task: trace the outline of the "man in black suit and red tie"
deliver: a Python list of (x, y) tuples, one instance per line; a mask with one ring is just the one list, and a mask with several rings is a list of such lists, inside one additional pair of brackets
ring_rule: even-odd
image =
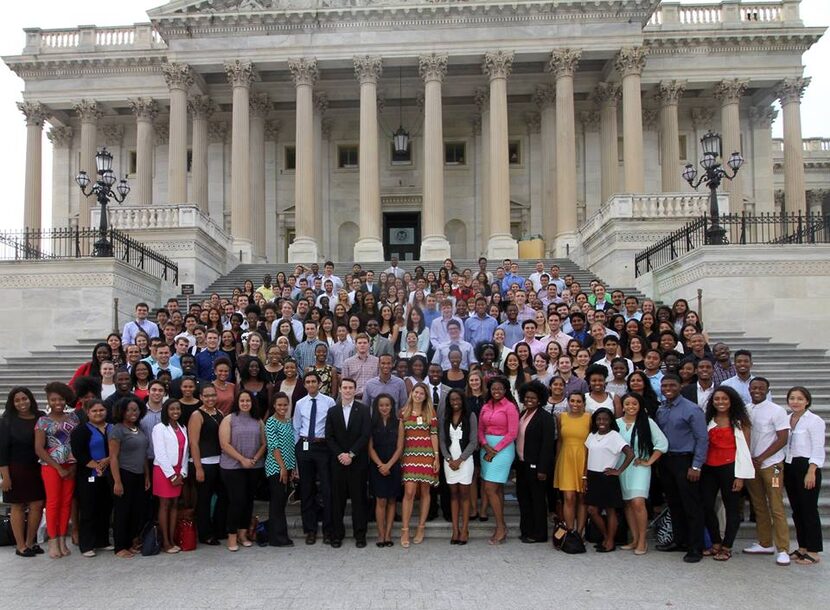
[(368, 518), (366, 493), (368, 481), (368, 446), (371, 430), (371, 414), (368, 406), (355, 400), (356, 383), (353, 379), (345, 377), (340, 382), (340, 397), (335, 405), (330, 409), (326, 421), (326, 438), (332, 458), (331, 476), (332, 492), (332, 511), (331, 544), (332, 548), (339, 548), (345, 535), (344, 515), (347, 498), (352, 500), (352, 524), (357, 548), (366, 547), (366, 538)]

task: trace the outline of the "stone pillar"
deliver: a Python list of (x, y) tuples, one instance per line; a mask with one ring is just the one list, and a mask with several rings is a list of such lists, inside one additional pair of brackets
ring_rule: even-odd
[(199, 208), (202, 213), (209, 215), (208, 160), (208, 152), (209, 140), (208, 127), (209, 119), (215, 111), (215, 104), (211, 98), (205, 95), (195, 95), (188, 104), (192, 117), (192, 151), (191, 180), (192, 190), (191, 199)]
[(518, 244), (511, 234), (510, 223), (510, 195), (507, 84), (507, 79), (512, 71), (513, 51), (498, 50), (485, 53), (482, 67), (484, 74), (488, 76), (490, 87), (489, 103), (490, 107), (490, 152), (489, 156), (490, 206), (490, 234), (487, 251), (487, 258), (494, 260), (518, 257)]
[(750, 120), (752, 128), (752, 159), (748, 168), (742, 168), (742, 172), (749, 171), (752, 177), (750, 181), (753, 185), (754, 213), (771, 213), (775, 212), (774, 201), (774, 170), (772, 158), (772, 142), (771, 127), (779, 112), (771, 106), (750, 107)]
[(807, 199), (809, 206), (809, 214), (822, 214), (823, 210), (824, 202), (828, 194), (830, 194), (830, 189), (812, 189), (807, 194)]
[(277, 231), (277, 196), (279, 176), (278, 157), (279, 143), (279, 134), (281, 126), (280, 120), (266, 120), (264, 125), (266, 178), (265, 189), (265, 256), (268, 262), (285, 262), (285, 247), (280, 245), (281, 237)]
[(317, 262), (320, 257), (318, 248), (319, 244), (315, 239), (317, 222), (315, 200), (313, 135), (314, 131), (313, 87), (319, 77), (317, 60), (313, 58), (290, 59), (288, 64), (295, 86), (296, 102), (295, 177), (295, 225), (296, 237), (288, 248), (288, 262), (293, 263), (306, 263)]
[(271, 101), (267, 93), (252, 93), (250, 97), (250, 171), (251, 193), (251, 212), (250, 217), (254, 259), (261, 262), (265, 260), (265, 230), (266, 226), (265, 205), (265, 120), (272, 107)]
[(447, 54), (432, 54), (419, 56), (419, 73), (425, 84), (424, 160), (424, 176), (422, 232), (420, 259), (428, 261), (443, 260), (451, 256), (450, 245), (445, 234), (443, 132), (442, 95), (442, 83), (447, 73)]
[(657, 97), (660, 103), (659, 117), (660, 125), (661, 182), (662, 192), (680, 192), (682, 188), (682, 170), (680, 166), (678, 107), (679, 100), (686, 88), (685, 82), (673, 81), (661, 81), (658, 86)]
[(601, 161), (601, 203), (608, 201), (612, 195), (618, 192), (618, 183), (619, 167), (617, 113), (620, 91), (620, 84), (610, 82), (599, 82), (595, 90), (593, 96), (600, 109), (600, 139)]
[(381, 239), (381, 226), (378, 139), (377, 83), (382, 73), (382, 58), (375, 56), (356, 56), (353, 60), (356, 77), (360, 84), (360, 130), (359, 155), (359, 240), (354, 247), (354, 260), (358, 262), (367, 261), (380, 261), (384, 259), (383, 245)]
[(41, 229), (42, 223), (41, 216), (42, 198), (42, 133), (43, 125), (49, 114), (48, 108), (39, 102), (18, 102), (17, 107), (25, 116), (27, 131), (24, 200), (24, 227), (35, 230)]
[[(746, 90), (749, 81), (736, 79), (721, 81), (714, 86), (714, 96), (721, 104), (722, 156), (722, 163), (726, 163), (732, 152), (741, 151), (740, 100)], [(730, 212), (735, 213), (743, 212), (744, 198), (742, 179), (743, 174), (739, 173), (733, 181), (724, 180), (722, 184), (724, 191), (730, 193)]]
[[(81, 125), (80, 142), (80, 162), (78, 170), (87, 172), (91, 182), (97, 181), (97, 169), (95, 160), (97, 141), (97, 121), (103, 114), (96, 101), (85, 99), (74, 105), (74, 109), (80, 118)], [(91, 209), (95, 200), (80, 195), (78, 227), (83, 228), (91, 227)]]
[(480, 231), (481, 239), (479, 248), (481, 252), (486, 252), (490, 233), (490, 121), (489, 98), (489, 87), (477, 87), (474, 93), (474, 100), (481, 117), (479, 146), (481, 182), (480, 213)]
[(542, 219), (541, 232), (544, 238), (546, 255), (551, 255), (554, 250), (554, 244), (556, 232), (556, 219), (555, 215), (556, 197), (555, 163), (556, 155), (556, 112), (555, 101), (556, 97), (555, 88), (550, 85), (537, 85), (534, 95), (534, 102), (539, 110), (540, 118), (542, 193)]
[(65, 228), (70, 226), (70, 194), (78, 190), (71, 172), (70, 152), (73, 134), (72, 128), (68, 126), (52, 126), (47, 135), (53, 147), (52, 160), (52, 226), (56, 228)]
[(153, 201), (153, 159), (154, 137), (153, 123), (158, 114), (158, 104), (153, 98), (145, 97), (128, 99), (131, 110), (136, 118), (136, 177), (132, 180), (131, 201), (134, 205), (151, 205)]
[(209, 121), (208, 126), (208, 138), (209, 142), (208, 163), (209, 170), (208, 187), (209, 201), (208, 206), (210, 217), (221, 226), (230, 235), (230, 172), (229, 153), (227, 143), (228, 124), (224, 121)]
[[(323, 172), (322, 164), (324, 155), (323, 140), (323, 122), (329, 106), (328, 95), (324, 92), (320, 92), (314, 95), (313, 142), (313, 156), (314, 164), (313, 168), (314, 182), (314, 207), (315, 220), (313, 236), (319, 245), (330, 244), (329, 240), (324, 238), (324, 226), (329, 226), (328, 216), (323, 207), (323, 182), (327, 177)], [(327, 259), (331, 259), (330, 252), (320, 252), (320, 256)]]
[(623, 127), (624, 189), (627, 193), (643, 193), (644, 185), (643, 138), (641, 88), (641, 75), (645, 65), (647, 51), (642, 47), (628, 47), (621, 49), (616, 59), (616, 67), (622, 79)]
[(170, 98), (168, 161), (168, 203), (173, 204), (187, 203), (187, 93), (194, 80), (190, 65), (178, 63), (163, 63), (162, 72), (169, 89)]
[(811, 79), (799, 77), (782, 80), (776, 90), (776, 94), (780, 100), (783, 114), (784, 150), (785, 212), (790, 213), (806, 210), (805, 179), (803, 155), (803, 147), (800, 110), (801, 98)]
[(249, 143), (250, 121), (250, 84), (259, 78), (252, 63), (244, 59), (225, 63), (225, 71), (233, 90), (231, 150), (231, 228), (234, 241), (234, 249), (236, 253), (242, 252), (242, 262), (250, 262), (252, 258), (253, 244), (250, 215), (251, 200), (250, 179), (250, 147)]
[(566, 257), (574, 247), (577, 237), (577, 190), (575, 122), (573, 87), (574, 73), (582, 51), (570, 49), (554, 49), (545, 68), (555, 76), (556, 97), (555, 101), (556, 111), (556, 167), (555, 171), (556, 181), (556, 221), (555, 256)]

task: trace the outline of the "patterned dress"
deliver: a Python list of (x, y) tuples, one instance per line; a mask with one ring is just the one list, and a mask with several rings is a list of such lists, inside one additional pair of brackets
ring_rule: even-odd
[(438, 423), (437, 418), (433, 416), (428, 422), (423, 418), (412, 416), (404, 420), (404, 448), (401, 462), (403, 482), (427, 483), (436, 487), (439, 483), (438, 474), (433, 468), (435, 457), (432, 439), (438, 435)]

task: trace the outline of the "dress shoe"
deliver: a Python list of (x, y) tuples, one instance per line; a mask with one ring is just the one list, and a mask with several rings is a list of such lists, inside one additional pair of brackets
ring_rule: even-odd
[(202, 544), (213, 546), (220, 545), (220, 543), (217, 539), (213, 538), (208, 538), (210, 539), (200, 540), (201, 545)]
[(520, 542), (528, 544), (532, 544), (537, 542), (534, 538), (527, 536), (520, 536)]
[(23, 551), (17, 550), (15, 552), (16, 555), (22, 557), (28, 558), (37, 556), (36, 555), (36, 553), (33, 549), (29, 548), (25, 548)]
[(340, 548), (342, 545), (342, 541), (338, 540), (331, 540), (330, 542), (330, 546), (333, 548)]
[(685, 546), (681, 545), (671, 542), (672, 543), (661, 544), (657, 544), (655, 548), (659, 551), (664, 552), (681, 552), (686, 551)]
[(315, 533), (307, 533), (305, 541), (306, 545), (314, 545), (316, 542), (316, 538), (317, 538)]
[(683, 556), (683, 561), (687, 563), (696, 563), (700, 562), (702, 558), (702, 553), (689, 551)]
[(357, 539), (355, 543), (356, 548), (364, 548), (368, 545), (367, 544), (365, 539)]
[(323, 544), (330, 545), (331, 545), (332, 541), (330, 536), (328, 535), (324, 535), (323, 538)]
[(38, 555), (43, 554), (45, 553), (44, 549), (43, 549), (37, 544), (35, 544), (28, 548)]

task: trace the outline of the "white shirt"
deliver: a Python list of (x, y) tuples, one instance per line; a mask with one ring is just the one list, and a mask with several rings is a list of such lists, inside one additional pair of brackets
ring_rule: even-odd
[[(747, 405), (747, 408), (752, 425), (750, 437), (750, 447), (752, 458), (756, 457), (763, 453), (776, 439), (776, 432), (783, 430), (790, 430), (789, 418), (784, 408), (767, 399), (760, 403)], [(764, 461), (760, 467), (766, 468), (783, 461), (786, 449), (782, 448)]]
[(698, 381), (697, 384), (697, 403), (700, 408), (705, 412), (707, 403), (715, 388), (714, 384), (710, 385), (709, 389), (703, 389)]
[(351, 403), (348, 405), (343, 404), (342, 407), (346, 428), (348, 428), (353, 403)]
[[(614, 377), (612, 370), (611, 361), (606, 357), (602, 359), (595, 362), (594, 364), (604, 365), (607, 368), (608, 372), (606, 381), (609, 382), (613, 381)], [(629, 359), (625, 358), (626, 363), (628, 367), (628, 376), (634, 371), (634, 367), (633, 362)]]
[[(740, 395), (749, 410), (752, 400), (749, 391), (749, 386), (751, 382), (755, 377), (754, 375), (750, 375), (746, 381), (742, 380), (738, 375), (736, 375), (723, 381), (721, 385), (724, 385), (732, 388)], [(768, 393), (767, 400), (771, 401), (771, 393)]]
[(588, 450), (587, 469), (594, 472), (598, 472), (602, 473), (606, 468), (615, 468), (621, 454), (622, 450), (628, 444), (618, 432), (612, 430), (605, 434), (592, 433), (586, 438), (585, 445)]
[(402, 278), (405, 272), (402, 268), (398, 267), (393, 267), (391, 266), (383, 272), (393, 275), (397, 278)]
[(196, 340), (195, 335), (190, 334), (186, 331), (178, 334), (174, 337), (174, 342), (181, 338), (186, 338), (189, 343), (189, 348), (193, 348), (196, 344)]
[(821, 470), (825, 461), (825, 437), (826, 423), (821, 417), (808, 410), (800, 417), (795, 426), (791, 431), (788, 444), (785, 448), (785, 463), (792, 463), (793, 458), (804, 457), (809, 458), (809, 463), (814, 464)]
[(541, 272), (535, 272), (531, 274), (528, 278), (533, 283), (534, 290), (538, 292), (541, 288), (541, 279), (542, 275), (549, 275), (545, 270)]

